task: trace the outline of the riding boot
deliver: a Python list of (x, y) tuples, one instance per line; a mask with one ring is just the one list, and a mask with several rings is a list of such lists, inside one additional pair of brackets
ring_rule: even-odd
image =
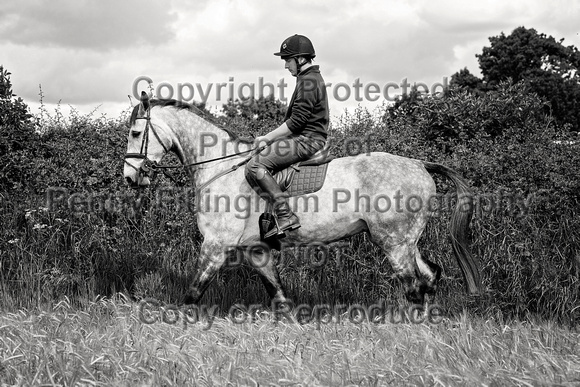
[(277, 223), (277, 230), (276, 228), (265, 234), (265, 240), (275, 235), (279, 238), (285, 237), (285, 231), (292, 231), (301, 227), (299, 219), (290, 209), (286, 195), (276, 199), (274, 203), (274, 210), (276, 215)]
[(290, 209), (287, 198), (287, 194), (283, 193), (278, 184), (269, 172), (265, 172), (264, 175), (254, 180), (263, 192), (267, 199), (269, 199), (273, 206), (277, 221), (277, 227), (267, 233), (264, 237), (266, 239), (275, 236), (282, 239), (285, 235), (284, 231), (291, 231), (300, 227), (299, 220), (298, 218)]

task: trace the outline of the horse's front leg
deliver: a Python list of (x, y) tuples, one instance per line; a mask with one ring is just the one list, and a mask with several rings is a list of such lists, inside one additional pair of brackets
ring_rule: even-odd
[(203, 242), (198, 260), (198, 267), (194, 278), (184, 299), (185, 304), (197, 304), (218, 272), (223, 266), (226, 261), (227, 256), (227, 252), (222, 244), (214, 242)]
[(244, 248), (244, 256), (247, 262), (258, 271), (261, 276), (262, 281), (267, 291), (273, 306), (284, 304), (291, 304), (290, 300), (286, 298), (284, 289), (280, 279), (278, 270), (275, 264), (273, 256), (270, 247), (263, 243), (256, 243), (256, 244), (248, 246)]

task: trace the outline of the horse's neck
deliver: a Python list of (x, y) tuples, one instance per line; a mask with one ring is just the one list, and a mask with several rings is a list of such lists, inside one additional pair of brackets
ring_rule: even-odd
[(196, 166), (192, 167), (194, 174), (194, 185), (198, 187), (208, 181), (217, 174), (225, 170), (231, 169), (234, 165), (240, 163), (245, 157), (249, 157), (249, 154), (245, 154), (220, 160), (215, 160), (227, 156), (233, 155), (250, 149), (251, 144), (243, 143), (232, 140), (228, 133), (212, 124), (193, 114), (188, 114), (186, 119), (182, 120), (182, 124), (176, 134), (177, 135), (182, 161), (185, 165), (190, 164), (203, 163)]

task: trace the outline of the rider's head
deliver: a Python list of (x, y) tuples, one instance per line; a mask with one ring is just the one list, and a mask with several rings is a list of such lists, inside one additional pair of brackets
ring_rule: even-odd
[(296, 76), (301, 70), (303, 66), (311, 64), (312, 60), (316, 55), (312, 42), (305, 36), (296, 34), (290, 37), (289, 37), (281, 44), (280, 51), (273, 55), (279, 56), (286, 61), (285, 67), (290, 71), (293, 76)]

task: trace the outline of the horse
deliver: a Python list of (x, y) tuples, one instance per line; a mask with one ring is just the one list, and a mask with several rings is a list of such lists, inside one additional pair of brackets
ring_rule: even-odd
[[(430, 173), (440, 174), (454, 183), (457, 198), (449, 229), (453, 251), (463, 275), (467, 294), (480, 294), (481, 284), (479, 264), (469, 250), (469, 226), (473, 210), (472, 195), (465, 180), (453, 170), (442, 165), (381, 152), (371, 152), (352, 156), (336, 158), (329, 163), (324, 184), (315, 194), (316, 207), (314, 211), (296, 201), (293, 210), (299, 216), (301, 227), (286, 234), (284, 243), (305, 245), (335, 242), (359, 233), (367, 232), (370, 240), (381, 248), (402, 284), (408, 301), (417, 304), (424, 304), (426, 295), (434, 297), (442, 268), (421, 256), (417, 243), (433, 210), (429, 204), (436, 195), (436, 185)], [(206, 289), (233, 251), (243, 255), (246, 262), (263, 262), (254, 266), (260, 275), (270, 298), (282, 302), (288, 301), (273, 259), (263, 259), (264, 250), (250, 247), (260, 243), (259, 219), (267, 203), (246, 183), (243, 166), (256, 151), (251, 140), (244, 140), (193, 105), (170, 99), (152, 99), (143, 92), (140, 103), (133, 109), (129, 123), (128, 143), (123, 173), (128, 184), (134, 188), (144, 188), (150, 184), (150, 173), (167, 153), (173, 152), (188, 171), (196, 192), (196, 221), (203, 238), (199, 255), (197, 270), (183, 300), (186, 305), (198, 303)], [(231, 210), (231, 199), (245, 201), (244, 212)], [(311, 195), (303, 197), (304, 202), (313, 201)]]

